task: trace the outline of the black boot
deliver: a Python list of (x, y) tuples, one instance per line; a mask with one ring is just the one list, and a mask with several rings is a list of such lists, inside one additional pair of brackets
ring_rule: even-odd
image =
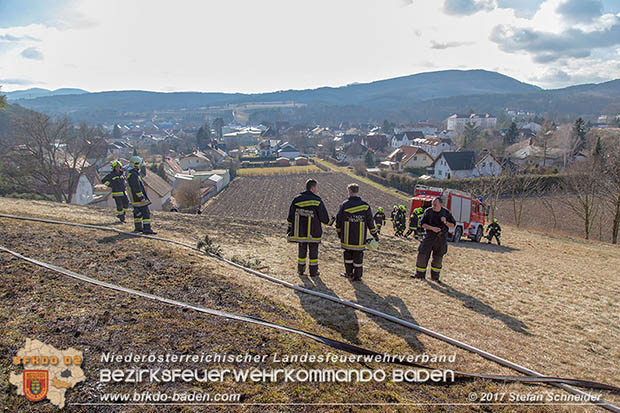
[(121, 223), (125, 223), (125, 214), (121, 214), (117, 215), (117, 217)]
[(158, 234), (152, 230), (151, 225), (147, 224), (144, 225), (143, 233), (149, 235), (153, 235)]

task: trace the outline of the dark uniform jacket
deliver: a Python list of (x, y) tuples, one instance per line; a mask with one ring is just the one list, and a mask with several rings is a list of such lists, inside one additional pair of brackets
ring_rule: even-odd
[(147, 196), (143, 182), (140, 173), (140, 171), (132, 168), (128, 169), (127, 183), (129, 188), (128, 195), (133, 207), (138, 207), (145, 206), (151, 203)]
[(366, 243), (366, 231), (369, 230), (374, 237), (377, 233), (374, 223), (370, 206), (358, 196), (352, 196), (341, 205), (336, 217), (336, 229), (339, 234), (341, 242), (341, 247), (347, 250), (364, 250)]
[(446, 209), (442, 207), (440, 211), (436, 212), (431, 208), (426, 209), (420, 222), (420, 226), (425, 224), (436, 227), (440, 227), (441, 231), (437, 233), (429, 230), (425, 230), (425, 239), (442, 241), (447, 242), (447, 235), (450, 229), (440, 219), (445, 216), (447, 222), (454, 224), (457, 224), (451, 213)]
[(288, 241), (301, 243), (310, 242), (317, 243), (321, 242), (322, 234), (322, 228), (321, 224), (329, 224), (330, 220), (328, 212), (321, 198), (310, 191), (304, 191), (295, 197), (292, 202), (289, 210), (288, 219)]
[(501, 233), (501, 228), (499, 224), (497, 223), (491, 223), (487, 228), (489, 234), (492, 235), (500, 235)]
[(377, 224), (382, 224), (385, 222), (386, 218), (385, 213), (383, 212), (377, 212), (374, 216), (374, 222)]
[(409, 227), (414, 229), (421, 225), (420, 222), (420, 218), (421, 212), (419, 216), (417, 210), (417, 209), (413, 211), (409, 219)]
[(125, 191), (126, 187), (125, 182), (125, 178), (122, 170), (118, 173), (114, 169), (101, 180), (104, 184), (112, 189), (112, 197), (120, 197), (125, 195)]

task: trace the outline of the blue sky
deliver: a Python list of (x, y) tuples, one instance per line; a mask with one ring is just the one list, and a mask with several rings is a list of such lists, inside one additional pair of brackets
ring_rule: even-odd
[(498, 71), (523, 81), (549, 88), (620, 78), (620, 0), (246, 0), (171, 1), (159, 0), (0, 0), (0, 84), (5, 91), (35, 87), (55, 88), (76, 87), (94, 91), (127, 89), (253, 92), (341, 85), (429, 71), (448, 69), (484, 69)]

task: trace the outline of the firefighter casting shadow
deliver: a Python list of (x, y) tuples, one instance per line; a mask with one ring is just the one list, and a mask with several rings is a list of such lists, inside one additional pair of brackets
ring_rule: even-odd
[(449, 245), (450, 247), (461, 248), (467, 248), (479, 250), (486, 251), (494, 253), (508, 253), (516, 251), (520, 249), (502, 245), (501, 246), (494, 244), (488, 244), (485, 238), (480, 242), (474, 242), (466, 240), (462, 240), (458, 243), (450, 242)]
[[(355, 290), (357, 303), (412, 323), (417, 325), (418, 323), (412, 316), (404, 302), (399, 297), (391, 296), (382, 297), (361, 281), (351, 283)], [(384, 330), (403, 338), (414, 351), (419, 352), (424, 352), (424, 346), (417, 338), (418, 333), (411, 329), (399, 325), (380, 317), (369, 314), (367, 316)]]
[(133, 238), (135, 238), (135, 236), (124, 234), (118, 233), (118, 234), (105, 237), (98, 240), (96, 241), (101, 244), (113, 243)]
[[(326, 327), (339, 333), (346, 340), (354, 344), (361, 344), (357, 336), (359, 332), (359, 322), (355, 310), (349, 307), (327, 300), (297, 291), (294, 292), (299, 298), (303, 309), (320, 325)], [(305, 288), (306, 288), (336, 297), (338, 297), (336, 293), (327, 287), (319, 277), (313, 277), (301, 276)]]
[(441, 284), (437, 284), (433, 282), (429, 282), (428, 285), (435, 290), (446, 295), (457, 299), (462, 302), (465, 307), (485, 316), (501, 321), (509, 328), (518, 333), (530, 336), (532, 334), (527, 331), (527, 325), (523, 322), (513, 317), (496, 310), (492, 307), (476, 298), (455, 289), (444, 282)]

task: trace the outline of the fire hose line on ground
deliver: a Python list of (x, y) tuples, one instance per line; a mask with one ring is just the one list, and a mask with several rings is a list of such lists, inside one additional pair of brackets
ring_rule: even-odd
[[(464, 350), (471, 352), (500, 365), (522, 373), (527, 376), (507, 376), (460, 372), (454, 371), (457, 376), (492, 380), (549, 384), (581, 397), (609, 411), (620, 413), (620, 407), (600, 399), (592, 398), (588, 394), (571, 386), (611, 391), (620, 394), (620, 387), (590, 381), (550, 377), (449, 337), (418, 325), (361, 305), (326, 294), (301, 287), (240, 265), (224, 258), (201, 250), (196, 247), (179, 241), (148, 235), (138, 234), (109, 227), (36, 218), (0, 214), (0, 218), (6, 218), (52, 224), (73, 226), (108, 231), (170, 243), (203, 253), (244, 271), (270, 281), (298, 291), (325, 299), (380, 317), (430, 336)], [(200, 312), (236, 320), (265, 326), (301, 335), (338, 349), (355, 354), (370, 355), (381, 354), (363, 348), (296, 329), (271, 323), (261, 319), (224, 312), (193, 305), (116, 285), (95, 279), (21, 255), (0, 245), (0, 250), (31, 263), (79, 280), (100, 286)], [(430, 369), (429, 367), (414, 363), (395, 362), (393, 363), (414, 367)]]

